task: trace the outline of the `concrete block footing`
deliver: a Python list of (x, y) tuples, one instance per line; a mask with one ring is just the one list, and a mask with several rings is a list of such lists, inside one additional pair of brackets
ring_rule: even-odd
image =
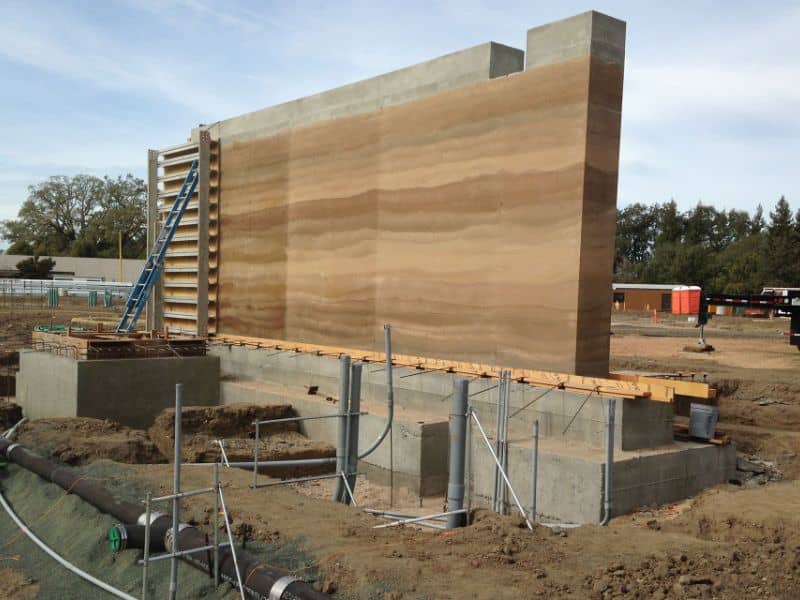
[(88, 417), (113, 420), (130, 427), (144, 429), (152, 425), (155, 416), (164, 409), (175, 405), (175, 383), (183, 383), (185, 405), (217, 405), (219, 401), (219, 358), (212, 356), (194, 357), (79, 360), (46, 352), (28, 351), (21, 353), (17, 387), (17, 400), (27, 417), (31, 419), (51, 417)]

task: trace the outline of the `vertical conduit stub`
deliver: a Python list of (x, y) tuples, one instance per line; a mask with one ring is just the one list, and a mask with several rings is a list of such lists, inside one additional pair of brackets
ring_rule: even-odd
[[(348, 420), (349, 404), (351, 356), (344, 354), (340, 356), (340, 374), (339, 401), (337, 425), (336, 464), (336, 469), (338, 473), (344, 472), (346, 467), (348, 452), (347, 448), (348, 444), (349, 418)], [(337, 502), (342, 502), (346, 494), (343, 482), (340, 478), (336, 480), (336, 486), (334, 491), (333, 500)]]
[[(454, 389), (449, 425), (450, 443), (448, 498), (448, 511), (455, 511), (463, 509), (465, 486), (466, 435), (468, 404), (468, 380), (463, 378), (456, 378), (453, 383)], [(447, 528), (460, 527), (466, 525), (466, 515), (461, 513), (448, 515), (447, 522)]]
[(350, 504), (353, 499), (349, 492), (354, 492), (357, 478), (356, 475), (358, 459), (359, 418), (362, 375), (362, 363), (353, 363), (351, 369), (349, 407), (348, 430), (348, 449), (345, 474), (349, 486), (349, 490), (345, 489), (344, 499), (345, 503)]
[(603, 517), (601, 521), (601, 525), (607, 525), (611, 518), (612, 506), (613, 467), (614, 459), (614, 450), (615, 416), (616, 399), (609, 397), (607, 425), (606, 455), (605, 459), (604, 486)]

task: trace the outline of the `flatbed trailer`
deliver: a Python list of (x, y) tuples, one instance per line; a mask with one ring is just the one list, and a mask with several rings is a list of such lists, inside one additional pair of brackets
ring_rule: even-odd
[(788, 334), (790, 344), (800, 349), (800, 291), (790, 290), (785, 295), (775, 294), (720, 294), (703, 292), (701, 298), (700, 313), (698, 317), (698, 326), (704, 326), (712, 315), (708, 310), (708, 306), (728, 306), (750, 308), (757, 308), (771, 310), (775, 316), (781, 316), (790, 318), (790, 326)]

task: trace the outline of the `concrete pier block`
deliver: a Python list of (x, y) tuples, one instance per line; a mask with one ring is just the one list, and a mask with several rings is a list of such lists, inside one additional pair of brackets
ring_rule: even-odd
[(175, 383), (184, 383), (184, 401), (186, 405), (217, 405), (219, 400), (219, 358), (212, 356), (196, 357), (78, 360), (46, 352), (28, 351), (20, 353), (20, 368), (17, 387), (17, 400), (28, 418), (67, 417), (88, 417), (113, 420), (130, 427), (145, 429), (151, 425), (156, 415), (166, 408), (174, 406)]
[(590, 54), (607, 62), (624, 64), (626, 26), (625, 22), (595, 11), (589, 11), (567, 18), (530, 29), (527, 34), (526, 69), (533, 68), (586, 56)]

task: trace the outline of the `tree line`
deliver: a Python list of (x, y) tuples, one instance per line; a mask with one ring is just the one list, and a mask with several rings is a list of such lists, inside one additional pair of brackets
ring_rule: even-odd
[[(667, 283), (699, 285), (710, 291), (729, 293), (759, 292), (765, 286), (800, 287), (800, 210), (794, 213), (785, 198), (781, 196), (766, 219), (761, 205), (752, 215), (742, 210), (722, 210), (700, 203), (691, 210), (681, 212), (674, 201), (651, 205), (637, 203), (618, 210), (614, 272), (615, 281), (629, 283)], [(122, 234), (124, 258), (144, 258), (146, 250), (146, 186), (144, 180), (129, 175), (115, 178), (80, 175), (71, 177), (57, 176), (29, 188), (29, 194), (15, 219), (0, 223), (0, 233), (10, 244), (5, 253), (39, 256), (116, 257), (118, 234)], [(35, 262), (28, 266), (31, 273), (44, 267)]]
[(17, 218), (0, 222), (0, 235), (10, 244), (5, 253), (39, 256), (61, 256), (110, 258), (118, 256), (118, 235), (122, 235), (122, 252), (124, 258), (144, 258), (146, 248), (146, 186), (143, 180), (129, 174), (124, 177), (111, 178), (107, 176), (102, 178), (89, 175), (55, 176), (41, 183), (29, 187), (29, 194), (19, 211)]
[(800, 287), (800, 209), (794, 214), (786, 199), (781, 197), (770, 212), (767, 220), (760, 204), (753, 214), (743, 210), (722, 210), (700, 203), (689, 211), (681, 212), (674, 201), (652, 205), (637, 203), (618, 210), (614, 272), (614, 281), (622, 283), (647, 283), (692, 284), (717, 293), (757, 293), (764, 287)]

